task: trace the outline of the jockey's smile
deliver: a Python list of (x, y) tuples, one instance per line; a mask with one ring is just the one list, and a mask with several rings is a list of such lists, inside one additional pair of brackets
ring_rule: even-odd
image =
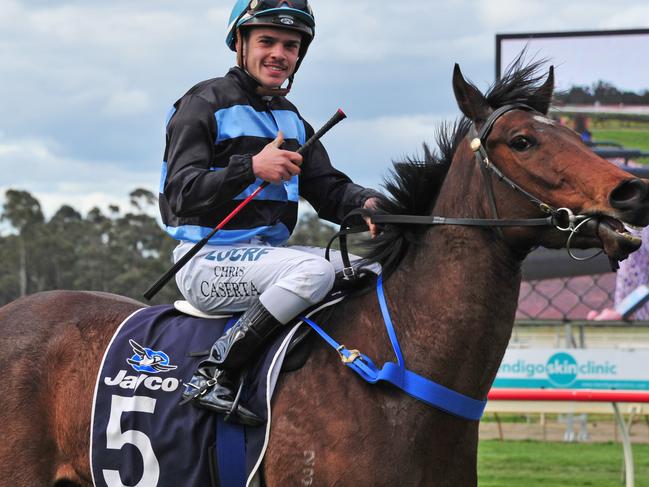
[(264, 27), (250, 29), (244, 50), (244, 62), (247, 72), (266, 88), (279, 88), (295, 70), (301, 42), (301, 35), (293, 31)]

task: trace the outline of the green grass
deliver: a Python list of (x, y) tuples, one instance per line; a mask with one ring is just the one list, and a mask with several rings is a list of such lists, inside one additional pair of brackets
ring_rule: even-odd
[(635, 129), (593, 129), (593, 141), (612, 141), (617, 142), (628, 148), (640, 149), (644, 151), (649, 151), (649, 130)]
[[(638, 149), (644, 151), (649, 152), (649, 120), (633, 120), (623, 119), (599, 118), (594, 116), (590, 118), (590, 129), (592, 133), (594, 141), (609, 141), (618, 143), (629, 149)], [(649, 158), (644, 158), (636, 162), (649, 164)]]
[[(497, 422), (504, 423), (539, 423), (539, 414), (527, 414), (505, 413), (507, 414), (498, 413), (498, 420), (494, 414), (485, 414), (481, 419), (481, 423), (493, 423)], [(549, 419), (551, 416), (546, 414), (546, 418)]]
[(628, 119), (605, 118), (591, 117), (591, 126), (595, 129), (629, 129), (627, 128), (649, 130), (649, 122), (646, 118), (642, 119)]
[[(481, 423), (492, 423), (499, 422), (502, 424), (520, 423), (533, 424), (540, 424), (541, 420), (541, 414), (537, 413), (499, 413), (497, 417), (493, 414), (485, 414), (481, 419)], [(613, 422), (611, 414), (592, 414), (588, 414), (588, 421), (591, 423), (606, 422)], [(557, 421), (566, 414), (554, 413), (545, 413), (545, 421), (549, 422), (553, 421)]]
[[(545, 487), (604, 486), (618, 487), (625, 485), (620, 482), (623, 462), (623, 452), (621, 444), (613, 443), (560, 443), (554, 442), (482, 440), (479, 445), (478, 464), (479, 487), (528, 487), (541, 484)], [(649, 444), (634, 444), (635, 487), (649, 487)]]
[[(612, 141), (622, 144), (625, 148), (632, 149), (639, 149), (646, 152), (649, 152), (649, 130), (636, 128), (618, 129), (614, 129), (593, 129), (592, 132), (594, 141)], [(644, 164), (649, 164), (649, 158), (642, 158), (633, 161)]]

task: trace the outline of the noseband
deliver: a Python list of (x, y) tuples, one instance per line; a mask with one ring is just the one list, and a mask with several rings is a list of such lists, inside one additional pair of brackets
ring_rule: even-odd
[[(495, 218), (484, 219), (470, 218), (451, 218), (435, 216), (389, 215), (375, 214), (371, 215), (372, 222), (378, 224), (384, 223), (401, 224), (478, 226), (487, 227), (495, 227), (498, 234), (503, 237), (501, 227), (518, 227), (549, 226), (563, 232), (570, 232), (566, 245), (566, 249), (571, 257), (576, 260), (587, 260), (600, 254), (601, 250), (593, 256), (581, 257), (574, 255), (570, 247), (571, 241), (580, 228), (595, 217), (581, 214), (575, 215), (571, 208), (555, 208), (527, 191), (500, 171), (490, 160), (486, 150), (486, 141), (494, 125), (501, 116), (512, 110), (521, 110), (540, 113), (529, 106), (524, 104), (510, 104), (499, 108), (492, 112), (478, 133), (474, 123), (469, 130), (470, 146), (475, 155), (476, 161), (481, 170), (490, 207)], [(493, 174), (497, 179), (523, 195), (548, 217), (523, 219), (503, 219), (499, 218), (489, 171)]]

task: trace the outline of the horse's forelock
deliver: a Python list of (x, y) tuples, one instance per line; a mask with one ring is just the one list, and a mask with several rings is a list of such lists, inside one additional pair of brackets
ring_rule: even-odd
[(524, 49), (507, 68), (503, 76), (490, 87), (485, 95), (490, 106), (495, 109), (505, 105), (519, 103), (528, 105), (540, 111), (544, 112), (548, 105), (551, 91), (541, 90), (548, 74), (547, 60), (543, 59), (526, 62), (526, 53)]

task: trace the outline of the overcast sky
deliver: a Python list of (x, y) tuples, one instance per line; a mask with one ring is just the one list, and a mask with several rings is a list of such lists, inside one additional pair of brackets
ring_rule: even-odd
[[(129, 191), (140, 186), (157, 192), (164, 141), (164, 119), (171, 104), (196, 82), (224, 74), (235, 59), (224, 43), (225, 29), (233, 1), (201, 0), (113, 0), (109, 2), (38, 0), (0, 0), (0, 193), (9, 188), (28, 190), (40, 200), (48, 217), (64, 202), (84, 213), (97, 204), (104, 210), (109, 202), (126, 206)], [(450, 83), (453, 64), (458, 61), (467, 77), (484, 90), (494, 79), (496, 33), (617, 29), (649, 27), (649, 3), (645, 0), (572, 0), (444, 0), (312, 0), (317, 22), (316, 38), (289, 97), (316, 129), (340, 106), (350, 116), (323, 139), (335, 164), (363, 185), (378, 186), (391, 161), (417, 152), (423, 141), (431, 141), (436, 122), (457, 116)]]

